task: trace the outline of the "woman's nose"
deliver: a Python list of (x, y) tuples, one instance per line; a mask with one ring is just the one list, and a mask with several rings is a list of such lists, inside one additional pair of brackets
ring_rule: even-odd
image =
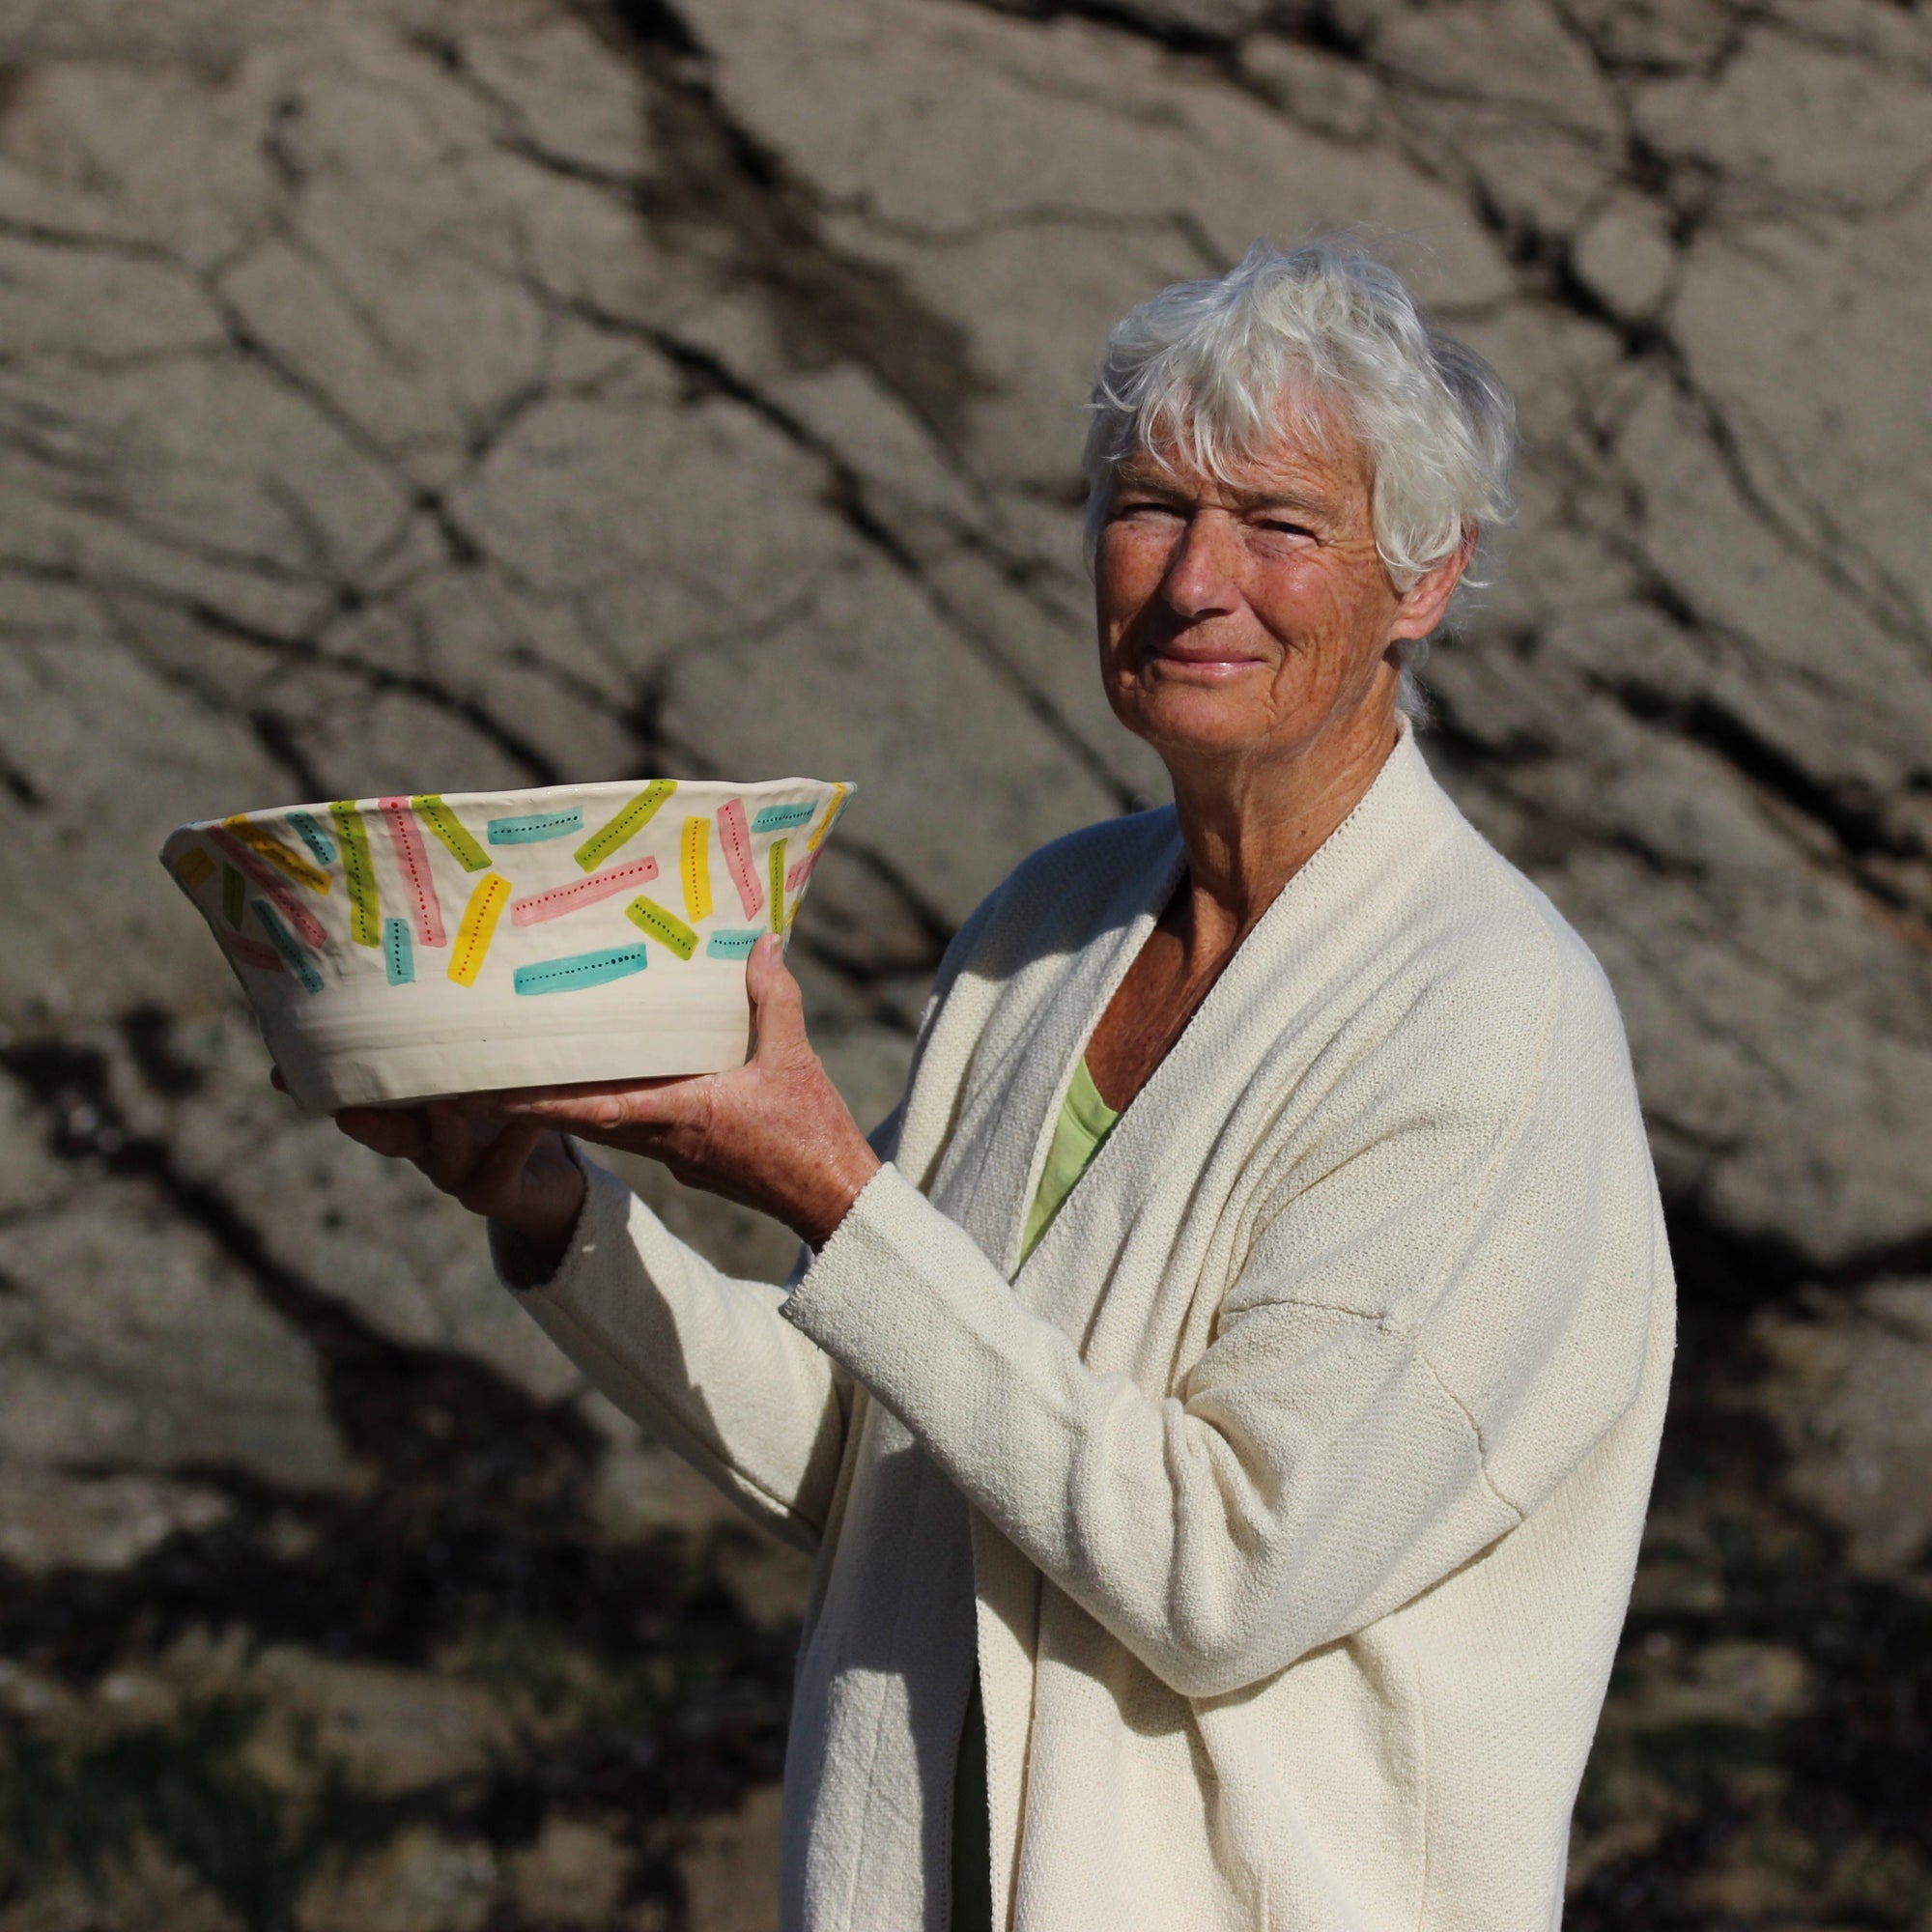
[(1162, 584), (1163, 597), (1173, 611), (1183, 618), (1198, 619), (1231, 612), (1241, 602), (1237, 581), (1238, 546), (1229, 518), (1210, 510), (1202, 510), (1189, 517), (1179, 537)]

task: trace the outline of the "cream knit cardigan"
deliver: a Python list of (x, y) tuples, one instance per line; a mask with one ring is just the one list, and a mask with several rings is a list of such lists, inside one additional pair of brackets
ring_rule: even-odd
[(1615, 1002), (1593, 958), (1547, 899), (1472, 831), (1405, 736), (1363, 802), (1270, 905), (1015, 1277), (1025, 1219), (1072, 1067), (1185, 863), (1171, 808), (1091, 827), (1031, 856), (984, 902), (950, 948), (921, 1029), (907, 1095), (875, 1143), (892, 1157), (788, 1291), (723, 1276), (600, 1168), (566, 1260), (524, 1303), (589, 1377), (767, 1525), (818, 1559), (798, 1665), (785, 1779), (782, 1925), (821, 1932), (945, 1932), (951, 1780), (977, 1643), (988, 1731), (995, 1921), (1029, 1931), (1531, 1932), (1559, 1920), (1568, 1824), (1625, 1609), (1664, 1406), (1674, 1302), (1657, 1193)]

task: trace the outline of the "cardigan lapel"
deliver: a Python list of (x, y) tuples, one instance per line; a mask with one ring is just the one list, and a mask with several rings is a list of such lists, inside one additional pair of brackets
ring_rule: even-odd
[[(1015, 1272), (1026, 1218), (1074, 1065), (1182, 871), (1185, 854), (1172, 814), (1124, 853), (1120, 875), (1088, 912), (1087, 941), (1057, 952), (1047, 945), (1000, 987), (984, 1016), (958, 1122), (934, 1171), (930, 1196), (1015, 1282), (1016, 1294), (1079, 1343), (1091, 1368), (1124, 1370), (1165, 1392), (1185, 1310), (1124, 1310), (1123, 1338), (1094, 1350), (1090, 1339), (1140, 1203), (1169, 1193), (1175, 1157), (1194, 1158), (1220, 1139), (1231, 1147), (1256, 1145), (1255, 1107), (1273, 1103), (1271, 1083), (1253, 1076), (1321, 985), (1334, 979), (1309, 959), (1335, 895), (1321, 887), (1324, 871), (1397, 901), (1405, 854), (1417, 869), (1435, 838), (1415, 817), (1435, 787), (1407, 731), (1360, 807), (1267, 910), (1168, 1056), (1127, 1109), (1022, 1269)], [(986, 1714), (996, 1921), (1012, 1916), (1038, 1640), (1039, 1573), (976, 1511), (972, 1517), (979, 1664)], [(1198, 1246), (1155, 1270), (1170, 1300), (1196, 1300), (1201, 1254)], [(1223, 1176), (1209, 1176), (1188, 1196), (1226, 1193)]]
[[(1181, 1035), (1123, 1113), (1014, 1281), (1021, 1299), (1080, 1345), (1090, 1367), (1164, 1378), (1196, 1291), (1209, 1237), (1250, 1159), (1300, 1074), (1351, 1005), (1349, 988), (1369, 984), (1406, 891), (1435, 842), (1457, 820), (1407, 731), (1354, 811), (1282, 889), (1201, 1003)], [(1138, 1279), (1158, 1281), (1157, 1305), (1120, 1311), (1119, 1336), (1096, 1355), (1093, 1346), (1107, 1290), (1128, 1246), (1151, 1242), (1166, 1265), (1132, 1270)], [(1084, 1046), (1124, 971), (1089, 975), (1065, 989), (1068, 1008), (1083, 995), (1089, 1004), (1056, 1022), (1051, 1052), (1059, 1057), (1065, 1033)], [(1201, 1182), (1183, 1191), (1167, 1184), (1178, 1157), (1200, 1165)], [(1157, 1202), (1172, 1224), (1151, 1225)], [(1060, 1074), (1057, 1094), (1065, 1094), (1071, 1060)], [(1022, 1222), (1031, 1191), (1018, 1195)]]
[(980, 1040), (983, 1071), (975, 1071), (956, 1130), (938, 1166), (929, 1199), (966, 1230), (1009, 1279), (1018, 1266), (1028, 1210), (1051, 1140), (1054, 1123), (1092, 1029), (1148, 937), (1184, 867), (1184, 852), (1171, 810), (1158, 814), (1135, 851), (1138, 862), (1101, 885), (1098, 902), (1079, 910), (1078, 925), (1088, 936), (1069, 952), (1048, 951), (1020, 967), (989, 1016)]

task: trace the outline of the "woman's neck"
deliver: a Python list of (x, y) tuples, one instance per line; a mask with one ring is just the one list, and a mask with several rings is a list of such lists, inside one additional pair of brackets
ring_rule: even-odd
[(1179, 897), (1186, 903), (1180, 931), (1191, 967), (1233, 950), (1261, 918), (1286, 884), (1345, 820), (1367, 792), (1401, 738), (1395, 719), (1375, 718), (1360, 728), (1319, 742), (1296, 759), (1170, 763), (1179, 828), (1187, 855), (1187, 875)]
[(1225, 760), (1217, 772), (1170, 763), (1189, 868), (1090, 1037), (1086, 1055), (1090, 1077), (1106, 1104), (1117, 1111), (1127, 1106), (1174, 1043), (1236, 950), (1291, 877), (1354, 809), (1400, 740), (1391, 711), (1370, 731), (1325, 748), (1327, 755), (1264, 770), (1252, 763), (1237, 769)]

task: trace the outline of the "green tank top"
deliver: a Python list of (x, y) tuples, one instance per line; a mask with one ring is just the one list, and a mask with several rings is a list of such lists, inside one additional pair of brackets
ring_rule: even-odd
[[(952, 1830), (952, 1932), (992, 1932), (989, 1804), (984, 1714), (976, 1665), (956, 1760)], [(1121, 1115), (1099, 1096), (1083, 1056), (1077, 1066), (1061, 1112), (1026, 1226), (1021, 1260), (1023, 1265), (1070, 1194)]]

